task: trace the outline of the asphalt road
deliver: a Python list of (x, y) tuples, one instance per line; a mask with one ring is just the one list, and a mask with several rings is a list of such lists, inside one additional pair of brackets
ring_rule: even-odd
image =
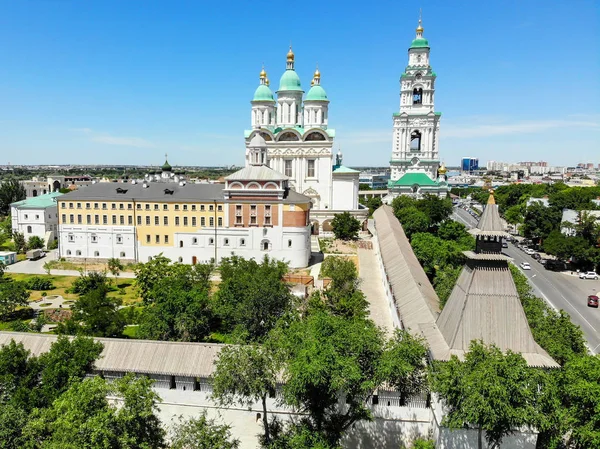
[[(509, 247), (503, 249), (504, 253), (513, 259), (518, 266), (523, 262), (528, 262), (531, 266), (531, 270), (523, 271), (533, 287), (536, 294), (544, 299), (556, 310), (562, 309), (566, 311), (574, 323), (580, 326), (588, 342), (589, 347), (593, 353), (597, 354), (600, 348), (600, 309), (591, 308), (587, 307), (587, 296), (591, 294), (597, 294), (600, 290), (600, 280), (582, 280), (568, 272), (560, 273), (546, 270), (543, 266), (509, 242)], [(478, 220), (461, 208), (455, 208), (452, 218), (470, 228), (476, 226)]]

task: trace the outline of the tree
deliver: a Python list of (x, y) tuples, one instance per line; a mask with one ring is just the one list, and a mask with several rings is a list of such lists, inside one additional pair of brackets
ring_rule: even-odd
[(181, 272), (180, 275), (162, 279), (155, 283), (149, 294), (154, 299), (153, 303), (146, 306), (142, 312), (138, 334), (140, 338), (173, 341), (201, 341), (210, 333), (213, 320), (213, 314), (209, 301), (209, 286), (205, 283), (195, 283)]
[(86, 337), (80, 337), (70, 340), (64, 336), (59, 336), (57, 340), (52, 344), (49, 351), (37, 357), (41, 367), (39, 379), (41, 384), (36, 388), (40, 393), (38, 397), (38, 405), (48, 406), (59, 396), (68, 389), (73, 382), (79, 381), (92, 371), (95, 361), (99, 356), (103, 348), (102, 344)]
[(539, 202), (535, 202), (528, 207), (527, 208), (524, 217), (524, 221), (523, 228), (525, 237), (536, 240), (545, 239), (551, 232), (559, 227), (561, 221), (562, 215), (560, 211), (552, 207), (546, 207)]
[(47, 275), (50, 276), (52, 267), (51, 263), (47, 261), (43, 264), (43, 268)]
[(118, 277), (120, 272), (123, 271), (124, 267), (122, 263), (119, 259), (115, 258), (110, 258), (107, 263), (108, 269), (108, 270), (113, 276)]
[(30, 295), (23, 282), (13, 281), (0, 282), (0, 319), (5, 319), (10, 314), (19, 306), (26, 306)]
[(379, 374), (381, 378), (386, 380), (387, 384), (400, 393), (401, 406), (409, 396), (424, 391), (427, 387), (427, 370), (426, 363), (428, 351), (426, 346), (424, 340), (414, 337), (408, 332), (404, 330), (396, 329), (392, 338), (386, 343), (385, 348), (380, 361)]
[(450, 296), (454, 288), (462, 270), (462, 266), (447, 265), (436, 270), (436, 272), (433, 283), (434, 287), (440, 301), (440, 307), (443, 308)]
[(26, 191), (22, 184), (16, 178), (8, 178), (0, 183), (0, 216), (7, 216), (10, 212), (10, 204), (19, 201), (26, 199)]
[(426, 194), (424, 197), (416, 202), (416, 207), (426, 215), (431, 226), (437, 226), (445, 220), (449, 218), (453, 210), (452, 202), (450, 198), (442, 198), (436, 195)]
[[(337, 446), (345, 431), (359, 420), (370, 419), (371, 415), (366, 403), (382, 380), (379, 369), (379, 364), (384, 348), (382, 331), (376, 327), (372, 321), (358, 318), (348, 319), (332, 315), (321, 309), (308, 312), (303, 319), (294, 321), (277, 329), (273, 336), (278, 352), (284, 362), (282, 373), (284, 381), (283, 390), (283, 399), (286, 404), (307, 415), (305, 423), (309, 430), (322, 436), (332, 446)], [(339, 408), (340, 397), (345, 397), (345, 407)]]
[(392, 207), (395, 215), (398, 217), (399, 212), (404, 209), (411, 207), (416, 207), (417, 200), (416, 200), (411, 197), (403, 195), (398, 195), (392, 202)]
[(44, 246), (44, 242), (42, 238), (38, 236), (31, 236), (28, 241), (27, 244), (27, 248), (30, 249), (42, 249)]
[(478, 431), (478, 448), (482, 448), (483, 431), (489, 446), (499, 445), (504, 437), (519, 427), (535, 424), (538, 419), (536, 406), (537, 388), (533, 369), (528, 367), (526, 362), (521, 355), (509, 351), (505, 354), (494, 345), (486, 346), (482, 342), (472, 341), (463, 363), (454, 354), (449, 362), (436, 362), (431, 372), (431, 381), (432, 389), (437, 392), (446, 405), (448, 412), (442, 423), (452, 429), (475, 427)]
[(261, 341), (275, 325), (278, 319), (287, 313), (291, 308), (293, 297), (288, 287), (282, 280), (287, 271), (287, 265), (283, 262), (270, 259), (266, 256), (260, 264), (253, 259), (249, 260), (235, 256), (222, 259), (220, 266), (221, 278), (219, 290), (214, 297), (215, 310), (222, 321), (222, 328), (233, 331), (242, 341)]
[(504, 213), (504, 217), (508, 223), (515, 225), (523, 222), (524, 216), (523, 218), (523, 213), (524, 207), (521, 205), (516, 205), (508, 208)]
[(274, 357), (264, 346), (252, 345), (244, 345), (242, 346), (227, 346), (222, 349), (215, 364), (215, 371), (212, 378), (213, 396), (219, 405), (226, 406), (237, 404), (248, 406), (260, 400), (263, 408), (262, 418), (266, 444), (270, 442), (267, 399), (270, 395), (275, 393), (278, 367)]
[(368, 303), (364, 294), (360, 289), (360, 281), (356, 267), (353, 261), (344, 257), (332, 256), (327, 256), (323, 262), (321, 268), (321, 275), (332, 279), (331, 283), (324, 294), (327, 299), (327, 305), (334, 314), (347, 317), (353, 317), (358, 316), (365, 317), (368, 313)]
[(582, 448), (600, 447), (600, 382), (600, 356), (586, 356), (574, 358), (566, 364), (562, 373), (561, 383), (563, 395), (563, 401), (569, 412), (572, 434), (570, 438), (573, 447)]
[(24, 253), (27, 249), (27, 244), (23, 233), (19, 232), (13, 232), (13, 239), (15, 250), (18, 253)]
[(205, 411), (196, 418), (192, 418), (186, 421), (180, 420), (172, 426), (170, 437), (170, 449), (239, 449), (240, 440), (232, 438), (231, 430), (231, 426), (218, 424), (213, 420), (208, 418)]
[(118, 298), (108, 297), (106, 289), (101, 287), (95, 290), (89, 291), (80, 297), (78, 301), (71, 307), (73, 314), (69, 320), (72, 323), (61, 329), (59, 325), (59, 331), (69, 329), (75, 329), (84, 335), (99, 337), (120, 337), (125, 326), (125, 322), (119, 311), (122, 301)]
[(73, 283), (70, 288), (71, 292), (81, 295), (85, 295), (89, 292), (96, 290), (100, 290), (109, 291), (109, 280), (106, 275), (106, 272), (91, 271), (87, 274), (80, 270), (80, 275)]
[(348, 240), (354, 240), (358, 238), (358, 234), (361, 228), (361, 223), (348, 212), (347, 211), (340, 214), (335, 214), (333, 220), (331, 221), (332, 229), (334, 234), (337, 239)]
[(427, 215), (415, 207), (406, 207), (399, 210), (396, 214), (396, 216), (400, 222), (405, 233), (410, 240), (414, 234), (419, 233), (427, 232), (431, 224)]
[[(32, 419), (26, 426), (23, 432), (27, 448), (39, 447), (68, 449), (87, 448), (106, 448), (110, 447), (138, 449), (165, 448), (164, 431), (156, 414), (156, 404), (159, 399), (157, 394), (151, 390), (152, 380), (145, 378), (137, 378), (130, 374), (109, 384), (99, 376), (72, 383), (66, 391), (49, 407), (34, 414)], [(117, 397), (122, 404), (119, 408), (109, 403), (107, 396)]]
[(455, 267), (461, 266), (464, 261), (464, 256), (462, 253), (462, 249), (454, 240), (443, 240), (435, 235), (428, 233), (419, 233), (414, 235), (411, 241), (411, 245), (417, 258), (430, 278), (434, 278), (438, 270), (443, 268), (448, 265)]

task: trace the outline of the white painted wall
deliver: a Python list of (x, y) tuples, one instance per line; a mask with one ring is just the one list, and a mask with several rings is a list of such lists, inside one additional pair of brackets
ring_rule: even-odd
[(118, 258), (128, 260), (135, 260), (136, 247), (135, 230), (134, 226), (113, 226), (61, 225), (59, 239), (60, 257), (70, 258), (103, 259)]
[(46, 232), (50, 231), (54, 232), (52, 238), (56, 235), (58, 226), (57, 206), (33, 209), (31, 208), (20, 208), (12, 206), (11, 208), (12, 232), (19, 232), (24, 234), (26, 240), (33, 236), (37, 236), (45, 240)]
[(333, 209), (338, 210), (352, 210), (358, 208), (358, 200), (359, 178), (358, 173), (354, 174), (333, 174)]

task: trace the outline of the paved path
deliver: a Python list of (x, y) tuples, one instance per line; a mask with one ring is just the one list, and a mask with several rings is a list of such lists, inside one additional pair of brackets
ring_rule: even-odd
[(361, 286), (362, 291), (364, 292), (369, 303), (370, 318), (379, 326), (387, 331), (387, 335), (391, 336), (393, 329), (393, 322), (389, 310), (380, 270), (376, 257), (375, 251), (371, 249), (358, 248), (359, 268), (359, 274), (362, 281)]
[[(580, 326), (592, 352), (596, 354), (600, 349), (600, 309), (587, 308), (587, 295), (596, 294), (600, 291), (600, 281), (588, 280), (581, 280), (574, 276), (568, 276), (568, 272), (562, 273), (547, 270), (540, 264), (528, 255), (510, 243), (508, 248), (503, 248), (503, 252), (514, 260), (516, 266), (525, 261), (530, 263), (532, 270), (522, 271), (528, 279), (536, 294), (545, 299), (555, 310), (562, 309), (569, 314), (572, 322)], [(465, 211), (455, 207), (453, 216), (459, 216), (461, 222), (472, 228), (477, 224), (477, 220), (472, 217)]]

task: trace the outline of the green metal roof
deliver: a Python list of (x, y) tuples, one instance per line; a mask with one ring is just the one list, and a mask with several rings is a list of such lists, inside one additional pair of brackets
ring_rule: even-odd
[(334, 166), (333, 173), (336, 174), (348, 174), (361, 173), (357, 170), (355, 170), (350, 168), (343, 165), (339, 165), (341, 166)]
[(19, 208), (23, 208), (38, 209), (50, 207), (56, 205), (54, 198), (58, 197), (63, 194), (59, 192), (53, 192), (51, 193), (30, 198), (13, 203), (11, 205)]
[(305, 101), (329, 101), (326, 94), (325, 90), (319, 85), (313, 85), (309, 90), (305, 99)]
[(302, 91), (300, 79), (297, 73), (292, 69), (287, 69), (283, 74), (280, 80), (279, 91)]
[(423, 38), (417, 38), (413, 40), (410, 48), (429, 48), (429, 44), (427, 39)]
[(411, 186), (415, 185), (424, 186), (436, 186), (439, 184), (432, 180), (427, 174), (423, 173), (406, 173), (399, 179), (393, 184), (396, 186)]
[(251, 101), (265, 101), (274, 102), (273, 92), (271, 90), (267, 85), (263, 84), (262, 84), (257, 87), (257, 88), (254, 94), (253, 100)]
[(163, 171), (171, 171), (172, 169), (171, 165), (168, 162), (168, 160), (165, 160), (165, 162), (161, 167)]

